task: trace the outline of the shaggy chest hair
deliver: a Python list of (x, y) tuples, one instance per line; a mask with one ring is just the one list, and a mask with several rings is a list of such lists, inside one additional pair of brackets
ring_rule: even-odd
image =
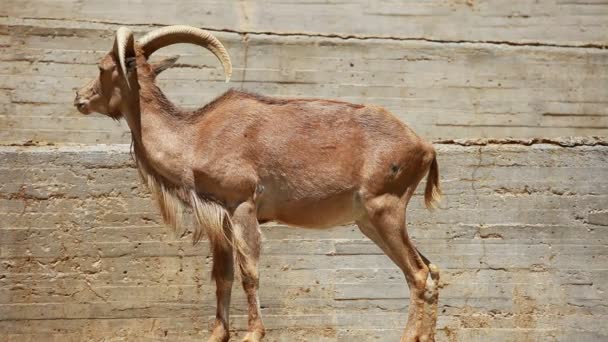
[(132, 155), (135, 161), (140, 178), (147, 187), (158, 204), (164, 223), (170, 226), (175, 232), (184, 232), (183, 217), (187, 208), (191, 208), (196, 220), (192, 240), (193, 244), (197, 244), (206, 232), (212, 243), (224, 244), (232, 239), (226, 239), (226, 230), (231, 229), (231, 222), (227, 210), (214, 200), (200, 196), (195, 189), (184, 186), (176, 186), (172, 184), (154, 170), (149, 163), (144, 152), (133, 144), (133, 151)]

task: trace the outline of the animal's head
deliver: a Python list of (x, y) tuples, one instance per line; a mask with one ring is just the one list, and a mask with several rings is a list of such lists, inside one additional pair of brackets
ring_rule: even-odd
[(148, 59), (156, 51), (167, 46), (180, 43), (186, 43), (198, 45), (210, 50), (221, 61), (228, 83), (232, 70), (231, 63), (228, 53), (222, 44), (209, 32), (193, 27), (179, 25), (165, 27), (151, 32), (135, 43), (131, 30), (123, 26), (117, 30), (112, 50), (103, 57), (98, 64), (98, 75), (77, 91), (74, 105), (81, 113), (86, 114), (97, 112), (118, 119), (130, 103), (139, 99), (139, 92), (140, 84), (147, 82), (154, 82), (157, 75), (173, 65), (178, 57), (172, 57), (156, 63), (149, 63)]

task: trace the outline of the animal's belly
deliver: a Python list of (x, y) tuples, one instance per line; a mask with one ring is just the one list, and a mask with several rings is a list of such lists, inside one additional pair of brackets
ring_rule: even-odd
[(258, 217), (261, 221), (277, 221), (285, 224), (310, 228), (328, 228), (353, 222), (359, 217), (361, 212), (357, 196), (354, 191), (349, 191), (320, 199), (316, 198), (295, 199), (291, 198), (274, 199), (272, 205), (267, 201), (263, 201), (259, 204)]

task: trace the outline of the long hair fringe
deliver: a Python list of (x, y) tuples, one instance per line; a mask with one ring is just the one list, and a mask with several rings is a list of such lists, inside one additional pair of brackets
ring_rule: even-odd
[[(191, 207), (197, 224), (194, 226), (193, 239), (192, 241), (195, 246), (202, 238), (206, 233), (213, 246), (219, 247), (223, 249), (230, 246), (234, 247), (234, 237), (232, 233), (232, 224), (227, 210), (219, 204), (213, 201), (202, 198), (197, 194), (195, 190), (169, 186), (164, 183), (161, 178), (156, 176), (145, 164), (144, 159), (139, 157), (136, 149), (132, 149), (132, 156), (135, 160), (140, 177), (143, 183), (147, 186), (158, 205), (164, 222), (168, 225), (177, 233), (183, 233), (183, 220), (184, 210), (187, 206)], [(235, 249), (239, 250), (238, 245)]]

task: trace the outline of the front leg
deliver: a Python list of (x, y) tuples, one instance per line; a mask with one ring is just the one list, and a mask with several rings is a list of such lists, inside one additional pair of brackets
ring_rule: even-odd
[(217, 300), (216, 313), (216, 317), (212, 334), (207, 342), (225, 342), (229, 341), (229, 310), (231, 298), (231, 293), (234, 276), (234, 261), (233, 250), (231, 246), (218, 246), (212, 245), (213, 259), (213, 264), (212, 275), (216, 283), (216, 296)]
[(237, 248), (236, 259), (241, 272), (242, 281), (243, 287), (247, 297), (248, 305), (248, 332), (242, 342), (259, 342), (265, 336), (265, 329), (261, 317), (258, 293), (259, 281), (258, 265), (259, 261), (261, 246), (261, 234), (256, 215), (256, 207), (252, 199), (239, 205), (234, 212), (232, 217), (233, 229), (235, 237), (234, 241)]

